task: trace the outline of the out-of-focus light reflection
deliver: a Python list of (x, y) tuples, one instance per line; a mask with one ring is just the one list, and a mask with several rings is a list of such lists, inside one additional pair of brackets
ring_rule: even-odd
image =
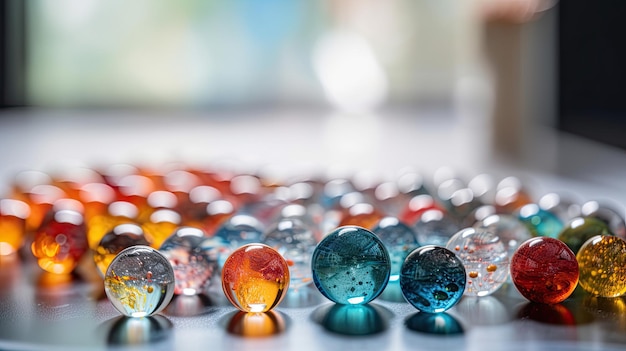
[(329, 101), (341, 110), (348, 112), (364, 112), (369, 111), (383, 103), (387, 97), (388, 85), (387, 77), (368, 42), (358, 35), (345, 31), (335, 31), (322, 38), (316, 45), (313, 56), (313, 62), (314, 68), (321, 83), (325, 94)]
[(244, 337), (265, 337), (283, 333), (286, 329), (286, 323), (283, 317), (279, 312), (271, 311), (264, 313), (254, 313), (238, 312), (231, 317), (228, 323), (226, 330), (232, 334)]

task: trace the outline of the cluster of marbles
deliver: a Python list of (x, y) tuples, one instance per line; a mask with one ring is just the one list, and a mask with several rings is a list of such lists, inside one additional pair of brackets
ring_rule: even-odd
[[(494, 293), (509, 277), (523, 296), (534, 302), (557, 303), (568, 297), (578, 283), (593, 296), (620, 296), (624, 294), (623, 241), (626, 237), (625, 220), (611, 207), (590, 200), (581, 205), (551, 192), (536, 202), (518, 178), (509, 177), (497, 182), (489, 175), (480, 175), (467, 182), (449, 169), (436, 172), (430, 185), (415, 170), (405, 169), (391, 182), (356, 173), (353, 178), (282, 180), (217, 167), (201, 169), (177, 165), (159, 170), (118, 164), (101, 170), (83, 169), (73, 175), (53, 176), (34, 171), (21, 173), (9, 193), (0, 198), (0, 255), (13, 254), (27, 245), (42, 269), (55, 274), (71, 274), (87, 254), (93, 255), (93, 265), (104, 278), (108, 296), (124, 314), (140, 316), (158, 312), (171, 294), (200, 295), (221, 278), (222, 289), (232, 304), (244, 311), (267, 311), (278, 305), (288, 289), (299, 289), (313, 282), (322, 295), (339, 304), (366, 304), (381, 294), (389, 281), (398, 282), (406, 300), (424, 312), (443, 311), (453, 306), (462, 296), (482, 296)], [(152, 263), (160, 266), (164, 257), (175, 278), (156, 278)], [(122, 266), (131, 261), (129, 251), (136, 257), (150, 257), (138, 265), (148, 271), (125, 270)], [(159, 285), (159, 294), (152, 294)]]

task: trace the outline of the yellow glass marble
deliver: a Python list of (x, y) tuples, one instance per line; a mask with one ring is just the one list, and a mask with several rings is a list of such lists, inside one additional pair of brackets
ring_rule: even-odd
[(160, 209), (151, 214), (149, 220), (141, 225), (147, 239), (151, 243), (150, 246), (157, 249), (164, 243), (181, 224), (181, 217), (178, 212), (168, 209)]
[(225, 261), (222, 272), (222, 288), (229, 301), (236, 307), (245, 312), (267, 312), (279, 304), (286, 294), (289, 284), (289, 268), (284, 258), (275, 250), (268, 246), (261, 244), (247, 244), (234, 251)]
[(580, 274), (579, 279), (579, 283), (583, 289), (595, 296), (608, 297), (615, 297), (620, 296), (626, 293), (626, 241), (618, 237), (605, 235), (599, 235), (591, 238), (582, 245), (576, 257), (579, 265)]

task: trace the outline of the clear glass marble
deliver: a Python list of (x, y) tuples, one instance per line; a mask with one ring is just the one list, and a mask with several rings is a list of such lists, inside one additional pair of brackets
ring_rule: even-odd
[(531, 238), (532, 238), (532, 234), (526, 225), (512, 215), (502, 214), (491, 214), (475, 224), (474, 228), (480, 231), (484, 230), (489, 231), (497, 235), (505, 246), (506, 247), (510, 257), (521, 244)]
[(106, 295), (116, 309), (123, 314), (130, 317), (143, 317), (157, 313), (164, 309), (170, 302), (174, 293), (175, 281), (174, 271), (167, 258), (156, 250), (147, 246), (139, 245), (130, 247), (120, 252), (110, 264), (105, 275), (104, 284)]
[(195, 295), (204, 293), (209, 286), (214, 276), (218, 270), (219, 246), (211, 243), (216, 241), (207, 238), (203, 230), (193, 227), (180, 227), (162, 244), (159, 250), (169, 261), (173, 268), (176, 281), (174, 293), (178, 295)]
[(311, 262), (311, 258), (316, 245), (316, 240), (314, 236), (314, 232), (310, 225), (298, 218), (283, 218), (269, 228), (263, 236), (262, 242), (278, 251), (285, 259), (289, 267), (290, 275), (290, 287), (295, 290), (312, 282)]
[(465, 228), (457, 233), (451, 238), (446, 247), (451, 251), (455, 253), (459, 259), (463, 262), (467, 275), (467, 280), (464, 294), (468, 296), (484, 296), (492, 294), (506, 282), (509, 272), (509, 257), (507, 247), (504, 245), (499, 236), (489, 231), (471, 228)]

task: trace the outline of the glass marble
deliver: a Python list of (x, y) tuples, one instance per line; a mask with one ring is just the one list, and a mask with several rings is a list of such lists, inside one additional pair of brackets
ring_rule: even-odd
[(115, 308), (121, 313), (130, 317), (144, 317), (158, 313), (168, 305), (173, 296), (175, 284), (174, 272), (167, 258), (151, 247), (139, 245), (130, 247), (120, 252), (110, 264), (105, 275), (104, 284), (106, 295)]
[(403, 222), (409, 225), (413, 225), (419, 220), (423, 213), (429, 210), (441, 210), (441, 207), (435, 200), (431, 195), (425, 194), (420, 194), (411, 198), (402, 211), (399, 217)]
[(371, 229), (384, 217), (383, 214), (372, 205), (368, 203), (357, 203), (346, 209), (340, 221), (337, 226), (345, 226), (350, 225), (359, 226), (364, 228)]
[(181, 224), (182, 217), (178, 212), (170, 209), (160, 209), (153, 212), (149, 217), (148, 221), (142, 223), (142, 228), (152, 247), (158, 249), (166, 239), (170, 237), (172, 234)]
[(260, 242), (264, 231), (264, 227), (262, 223), (253, 216), (245, 214), (240, 214), (233, 216), (223, 223), (214, 236), (222, 240), (233, 249), (237, 248), (243, 245), (253, 243)]
[(407, 255), (416, 248), (420, 246), (415, 234), (413, 230), (407, 225), (395, 217), (384, 217), (372, 231), (376, 234), (386, 247), (391, 259), (391, 264), (390, 281), (397, 281), (399, 278), (401, 267)]
[(605, 204), (602, 204), (596, 201), (588, 201), (581, 206), (581, 215), (584, 217), (594, 217), (607, 223), (612, 233), (621, 238), (626, 240), (626, 224), (623, 217), (617, 211)]
[(568, 222), (565, 227), (556, 238), (562, 241), (576, 254), (584, 243), (591, 238), (597, 235), (613, 235), (606, 223), (598, 219), (590, 217), (577, 217)]
[(537, 204), (527, 204), (519, 209), (517, 215), (519, 220), (526, 224), (533, 236), (540, 236), (556, 238), (562, 230), (564, 226), (561, 220), (555, 215), (548, 211), (541, 209)]
[(513, 213), (525, 205), (532, 203), (532, 199), (530, 195), (523, 186), (521, 180), (515, 177), (508, 177), (501, 180), (497, 185), (494, 200), (494, 204), (498, 213), (505, 213), (509, 214)]
[(212, 240), (206, 237), (205, 233), (201, 229), (192, 227), (182, 227), (175, 230), (173, 234), (162, 244), (159, 250), (169, 261), (173, 268), (176, 280), (174, 294), (193, 295), (204, 293), (210, 284), (214, 276), (218, 270), (219, 245), (215, 245), (211, 244)]
[(283, 218), (273, 225), (264, 233), (262, 242), (278, 251), (285, 259), (289, 267), (290, 275), (290, 288), (296, 289), (306, 285), (312, 282), (311, 262), (311, 258), (317, 242), (316, 241), (312, 227), (306, 222), (298, 218)]
[(507, 249), (510, 258), (522, 243), (533, 237), (527, 226), (525, 225), (514, 216), (505, 214), (493, 214), (486, 217), (479, 222), (475, 224), (475, 228), (479, 230), (485, 230), (490, 231), (498, 236)]
[(355, 226), (344, 226), (336, 229), (327, 235), (316, 247), (312, 259), (312, 265), (313, 281), (320, 292), (327, 298), (336, 303), (343, 304), (364, 304), (371, 301), (381, 294), (388, 282), (390, 274), (391, 262), (389, 254), (383, 243), (374, 233), (361, 227)]
[(447, 245), (447, 249), (452, 250), (463, 263), (467, 274), (467, 279), (464, 294), (468, 296), (484, 296), (492, 294), (506, 282), (509, 272), (509, 257), (507, 247), (504, 245), (499, 236), (489, 231), (471, 228), (466, 228), (455, 234), (450, 240)]
[(144, 235), (142, 228), (135, 224), (128, 223), (115, 226), (112, 230), (103, 237), (98, 246), (94, 251), (93, 254), (94, 261), (100, 273), (104, 276), (109, 265), (117, 255), (121, 251), (131, 246), (138, 245), (143, 245), (148, 246), (149, 244)]
[(115, 201), (108, 205), (106, 212), (98, 215), (92, 216), (87, 224), (88, 229), (87, 234), (88, 244), (91, 249), (96, 249), (103, 237), (115, 227), (116, 225), (126, 223), (132, 223), (136, 222), (138, 211), (137, 207), (132, 203), (123, 201)]
[(418, 242), (422, 245), (432, 245), (445, 246), (450, 238), (461, 229), (453, 217), (442, 211), (433, 209), (424, 212), (420, 218), (413, 227), (413, 229), (416, 233)]
[(25, 235), (26, 220), (30, 214), (30, 210), (27, 204), (23, 201), (12, 199), (0, 199), (0, 256), (9, 255), (14, 253), (20, 249), (24, 243)]
[(538, 204), (541, 208), (554, 214), (564, 223), (565, 223), (576, 217), (581, 217), (581, 206), (574, 200), (572, 195), (564, 195), (556, 193), (546, 193), (539, 199)]
[(275, 250), (265, 244), (252, 243), (243, 246), (232, 252), (225, 262), (222, 271), (222, 288), (229, 301), (236, 307), (245, 312), (266, 312), (272, 310), (285, 296), (290, 282), (289, 268), (284, 258)]
[(406, 300), (420, 311), (430, 313), (437, 313), (445, 311), (457, 304), (463, 295), (466, 284), (466, 271), (462, 262), (453, 252), (443, 247), (428, 245), (416, 249), (408, 255), (403, 264), (400, 276), (400, 287)]
[(576, 256), (579, 266), (580, 273), (579, 282), (582, 288), (591, 294), (596, 296), (607, 297), (616, 297), (626, 294), (626, 241), (616, 236), (599, 235), (591, 238), (582, 245)]
[(80, 260), (88, 249), (86, 237), (86, 228), (84, 223), (82, 214), (72, 210), (61, 210), (52, 212), (52, 217), (45, 222), (36, 233), (31, 246), (31, 251), (36, 258), (39, 266), (46, 271), (57, 274), (69, 274), (76, 268)]
[(525, 242), (520, 246), (511, 259), (510, 273), (513, 282), (517, 289), (524, 297), (533, 302), (548, 304), (554, 304), (564, 301), (575, 290), (579, 277), (579, 267), (575, 255), (567, 245), (559, 240), (547, 237), (536, 237)]

